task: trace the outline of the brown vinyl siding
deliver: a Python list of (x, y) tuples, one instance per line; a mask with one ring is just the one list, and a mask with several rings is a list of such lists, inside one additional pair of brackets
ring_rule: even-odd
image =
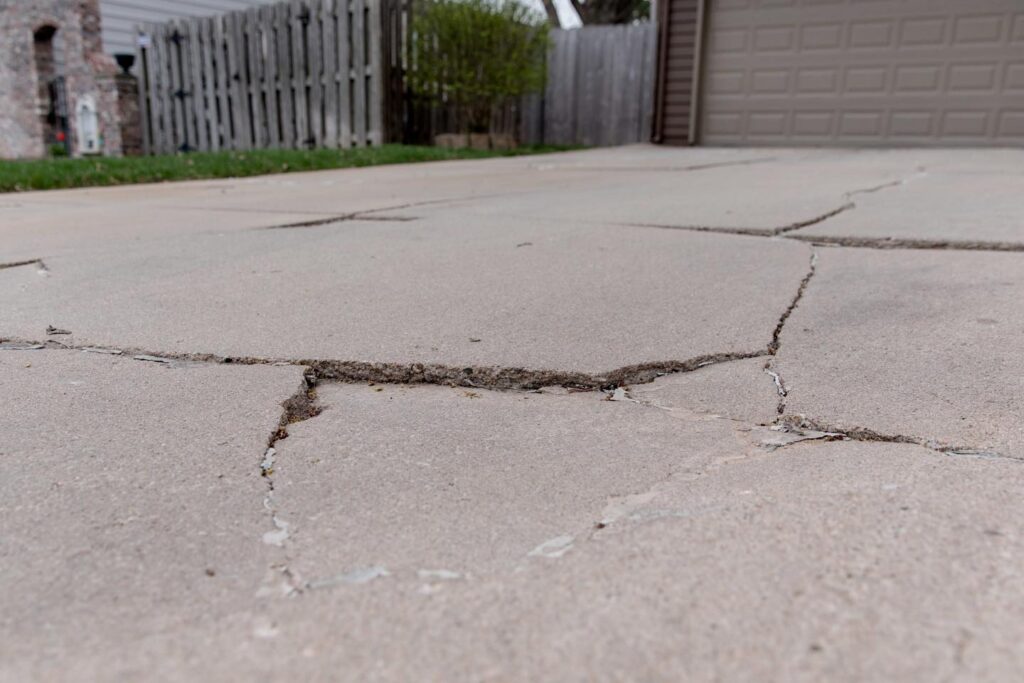
[(667, 144), (685, 145), (694, 143), (694, 121), (692, 116), (695, 98), (696, 72), (700, 39), (699, 25), (702, 18), (702, 0), (662, 0), (659, 16), (660, 27), (655, 130), (655, 141)]

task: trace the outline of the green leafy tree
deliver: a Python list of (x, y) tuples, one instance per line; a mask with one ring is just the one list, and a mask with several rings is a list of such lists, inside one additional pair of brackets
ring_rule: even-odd
[(409, 75), (409, 83), (414, 94), (431, 101), (453, 105), (459, 113), (460, 128), (474, 132), (488, 131), (493, 111), (511, 100), (543, 88), (546, 75), (545, 56), (548, 45), (547, 26), (542, 16), (516, 1), (486, 0), (431, 0), (420, 6), (413, 21), (412, 63)]

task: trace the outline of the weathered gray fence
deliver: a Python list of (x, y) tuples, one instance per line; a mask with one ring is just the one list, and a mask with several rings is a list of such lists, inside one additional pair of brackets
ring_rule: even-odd
[(650, 141), (653, 110), (656, 45), (657, 38), (653, 24), (645, 22), (633, 25), (597, 26), (566, 30), (556, 29), (551, 32), (552, 45), (548, 56), (547, 85), (542, 101), (537, 97), (525, 100), (522, 112), (521, 137), (530, 142), (600, 146)]
[(383, 87), (380, 0), (294, 0), (208, 18), (193, 18), (139, 27), (143, 36), (137, 58), (141, 68), (140, 91), (144, 147), (147, 153), (229, 149), (341, 147), (376, 145), (383, 141)]

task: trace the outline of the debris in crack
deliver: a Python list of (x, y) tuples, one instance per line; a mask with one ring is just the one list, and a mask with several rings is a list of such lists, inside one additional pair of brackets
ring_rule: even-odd
[(528, 556), (542, 557), (551, 559), (555, 559), (562, 556), (572, 549), (575, 539), (573, 535), (563, 535), (548, 540), (542, 543), (529, 552)]
[(757, 427), (753, 429), (752, 433), (759, 436), (758, 445), (766, 451), (771, 452), (799, 442), (811, 440), (822, 440), (827, 441), (844, 439), (845, 435), (838, 432), (825, 431), (801, 428), (786, 424), (779, 424), (769, 427)]
[(105, 354), (112, 355), (121, 355), (124, 353), (120, 350), (116, 349), (111, 349), (96, 347), (85, 347), (81, 349), (84, 352)]
[(46, 329), (46, 335), (69, 335), (73, 333), (69, 330), (60, 328), (50, 325), (48, 325)]
[(268, 447), (265, 453), (264, 458), (261, 462), (260, 467), (262, 477), (270, 477), (273, 473), (273, 468), (276, 451), (275, 447)]
[(273, 496), (271, 491), (264, 499), (264, 506), (271, 514), (271, 519), (274, 529), (264, 533), (262, 539), (265, 544), (283, 548), (285, 542), (289, 537), (289, 531), (290, 525), (278, 516), (273, 500)]
[(0, 341), (0, 350), (13, 351), (40, 350), (45, 349), (47, 345), (35, 343), (24, 343), (5, 341)]
[(320, 414), (323, 410), (317, 403), (317, 397), (316, 390), (317, 378), (314, 372), (307, 368), (303, 375), (302, 384), (296, 392), (282, 403), (283, 412), (278, 427), (269, 438), (267, 446), (269, 452), (274, 450), (274, 446), (278, 440), (287, 438), (288, 434), (287, 427), (292, 424), (310, 419)]
[(345, 573), (319, 579), (310, 580), (304, 584), (304, 588), (312, 590), (327, 588), (343, 584), (358, 585), (364, 584), (379, 578), (390, 576), (390, 572), (385, 567), (379, 566), (368, 567), (355, 569)]
[(764, 366), (763, 371), (773, 379), (779, 397), (784, 397), (787, 395), (787, 391), (779, 374), (773, 370), (773, 365), (771, 360)]
[[(545, 387), (560, 386), (579, 391), (610, 390), (620, 386), (649, 383), (665, 375), (689, 372), (715, 364), (770, 355), (770, 350), (744, 351), (707, 354), (684, 360), (651, 362), (626, 366), (603, 373), (593, 374), (581, 372), (498, 367), (460, 366), (417, 363), (385, 363), (312, 359), (290, 359), (230, 356), (201, 353), (156, 353), (130, 349), (102, 349), (103, 353), (126, 353), (138, 360), (166, 363), (177, 361), (243, 365), (288, 365), (306, 367), (307, 392), (302, 396), (292, 396), (286, 409), (287, 423), (300, 421), (319, 414), (319, 408), (315, 406), (315, 384), (321, 381), (349, 383), (412, 384), (428, 384), (477, 388), (501, 391), (531, 391)], [(9, 339), (12, 344), (69, 350), (85, 350), (101, 352), (94, 347), (61, 344), (53, 340), (42, 341)]]
[(775, 385), (778, 396), (777, 407), (777, 414), (780, 415), (784, 414), (786, 405), (785, 400), (788, 394), (788, 391), (779, 373), (774, 370), (774, 357), (770, 357), (763, 368), (763, 372), (771, 377)]

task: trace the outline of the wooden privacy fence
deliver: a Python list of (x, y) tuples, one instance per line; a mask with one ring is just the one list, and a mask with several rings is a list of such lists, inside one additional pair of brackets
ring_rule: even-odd
[[(552, 144), (575, 144), (591, 146), (606, 146), (650, 141), (652, 125), (657, 37), (653, 23), (644, 22), (633, 25), (597, 26), (566, 30), (552, 30), (547, 69), (547, 82), (542, 105), (524, 103), (522, 130), (525, 139)], [(536, 120), (542, 116), (542, 124)]]
[[(550, 31), (550, 47), (547, 57), (547, 82), (544, 92), (528, 95), (501, 108), (491, 118), (494, 132), (514, 133), (522, 143), (604, 146), (646, 142), (651, 139), (653, 114), (657, 35), (652, 24), (643, 22), (632, 25), (597, 26), (575, 29), (554, 29)], [(406, 142), (429, 143), (436, 134), (458, 132), (454, 109), (441, 104), (419, 103), (407, 97), (404, 116), (404, 138)], [(392, 72), (398, 74), (399, 64)]]
[(192, 18), (142, 26), (138, 61), (141, 69), (140, 94), (144, 147), (147, 153), (285, 148), (348, 147), (380, 144), (383, 140), (384, 75), (381, 60), (381, 0), (294, 0), (208, 18)]

